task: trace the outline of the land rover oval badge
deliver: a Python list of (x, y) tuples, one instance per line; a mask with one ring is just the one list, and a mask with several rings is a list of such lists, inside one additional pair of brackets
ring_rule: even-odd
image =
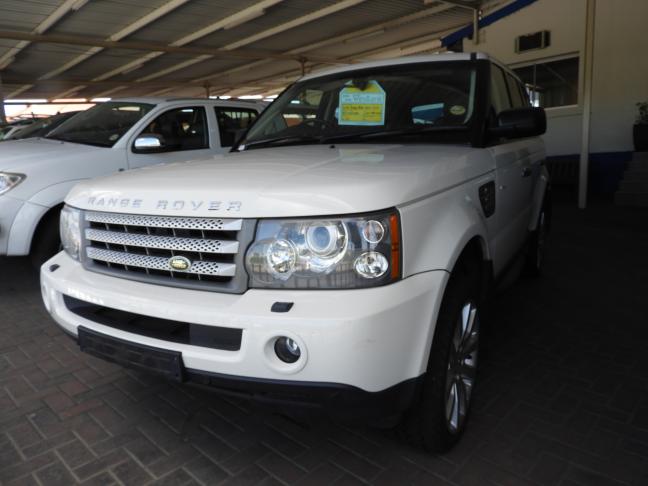
[(189, 259), (183, 256), (172, 256), (168, 261), (169, 267), (174, 270), (179, 271), (188, 271), (193, 263)]

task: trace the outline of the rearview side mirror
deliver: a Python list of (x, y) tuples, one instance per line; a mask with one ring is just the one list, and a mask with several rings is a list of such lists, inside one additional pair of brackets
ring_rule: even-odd
[(165, 146), (164, 139), (161, 135), (155, 134), (142, 134), (138, 137), (137, 137), (133, 145), (133, 151), (136, 153), (149, 153), (158, 152), (164, 149)]
[(518, 108), (506, 110), (499, 113), (496, 120), (496, 125), (490, 129), (490, 133), (498, 137), (511, 138), (522, 138), (543, 135), (546, 131), (546, 116), (544, 108), (530, 107), (528, 108)]

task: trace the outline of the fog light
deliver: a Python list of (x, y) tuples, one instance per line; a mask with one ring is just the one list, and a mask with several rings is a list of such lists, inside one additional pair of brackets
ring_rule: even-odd
[(280, 337), (275, 341), (274, 348), (275, 352), (278, 358), (282, 361), (286, 363), (295, 363), (299, 359), (301, 355), (301, 351), (299, 346), (296, 341), (290, 338), (286, 337)]

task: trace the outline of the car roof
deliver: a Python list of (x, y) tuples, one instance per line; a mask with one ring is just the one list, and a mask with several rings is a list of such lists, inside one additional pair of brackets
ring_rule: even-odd
[(486, 53), (476, 52), (478, 53), (441, 53), (424, 55), (410, 56), (358, 63), (338, 67), (316, 72), (302, 77), (299, 81), (307, 80), (334, 74), (369, 68), (419, 63), (438, 62), (449, 62), (468, 61), (472, 59), (488, 60), (500, 66), (509, 72), (511, 72), (505, 65)]
[[(473, 55), (470, 53), (442, 53), (435, 54), (411, 56), (364, 62), (333, 68), (304, 76), (300, 80), (306, 80), (329, 75), (355, 70), (359, 70), (368, 68), (389, 66), (416, 63), (431, 62), (464, 61), (470, 60)], [(479, 59), (488, 59), (488, 55), (481, 53), (474, 54)]]
[(254, 106), (260, 108), (264, 107), (268, 104), (261, 101), (255, 100), (241, 100), (235, 99), (227, 100), (206, 98), (188, 97), (164, 98), (166, 97), (129, 97), (125, 98), (115, 98), (110, 100), (110, 102), (129, 102), (134, 103), (163, 104), (181, 102), (196, 102), (219, 106), (238, 106), (242, 107), (249, 106)]

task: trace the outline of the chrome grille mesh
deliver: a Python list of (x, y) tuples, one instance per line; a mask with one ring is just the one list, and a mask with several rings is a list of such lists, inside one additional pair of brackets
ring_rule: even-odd
[(137, 226), (146, 226), (162, 228), (207, 230), (222, 231), (239, 231), (242, 227), (242, 219), (200, 218), (136, 215), (126, 214), (94, 212), (86, 212), (86, 220), (90, 222), (118, 225)]
[[(83, 230), (83, 264), (90, 270), (145, 282), (199, 289), (238, 293), (245, 291), (247, 284), (247, 275), (244, 268), (242, 251), (252, 240), (255, 221), (238, 219), (182, 217), (135, 215), (89, 211), (84, 213)], [(172, 267), (170, 263), (174, 257), (185, 257), (191, 263), (185, 271)]]
[(112, 231), (92, 229), (86, 229), (85, 232), (86, 239), (97, 242), (156, 249), (196, 252), (203, 253), (213, 253), (234, 254), (238, 252), (239, 243), (236, 241), (225, 241), (209, 239), (156, 236), (147, 234), (127, 233), (120, 233)]
[[(107, 250), (98, 248), (88, 247), (86, 252), (88, 257), (92, 259), (125, 266), (130, 267), (137, 267), (167, 271), (169, 270), (169, 264), (167, 258)], [(234, 276), (236, 267), (233, 263), (220, 263), (209, 261), (195, 261), (188, 270), (181, 271), (184, 273), (217, 276), (225, 276), (229, 277)], [(174, 270), (175, 273), (180, 271)]]

